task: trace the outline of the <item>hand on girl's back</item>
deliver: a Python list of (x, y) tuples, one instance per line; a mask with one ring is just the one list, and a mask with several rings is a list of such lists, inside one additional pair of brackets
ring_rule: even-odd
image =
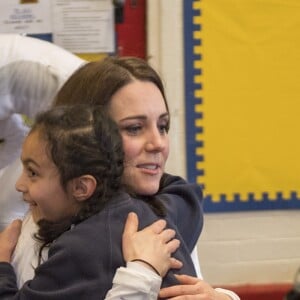
[(138, 219), (136, 213), (131, 213), (128, 215), (123, 234), (123, 255), (126, 262), (128, 262), (136, 259), (140, 259), (145, 261), (154, 267), (162, 277), (166, 274), (169, 269), (174, 268), (178, 269), (182, 267), (182, 263), (176, 259), (171, 257), (172, 253), (178, 249), (180, 242), (178, 239), (174, 239), (175, 231), (171, 229), (166, 229), (166, 220), (159, 220), (142, 230), (138, 231)]
[(3, 262), (9, 262), (11, 261), (11, 257), (16, 245), (21, 231), (22, 221), (18, 219), (13, 221), (12, 222), (12, 223), (7, 226), (0, 234), (0, 261)]

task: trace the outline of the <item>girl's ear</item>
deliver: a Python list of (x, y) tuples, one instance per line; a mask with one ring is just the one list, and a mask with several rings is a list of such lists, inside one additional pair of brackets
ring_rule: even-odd
[(72, 189), (72, 193), (76, 200), (80, 202), (86, 200), (91, 197), (95, 190), (97, 185), (97, 181), (96, 180), (93, 176), (89, 175), (83, 175), (74, 179), (73, 178)]

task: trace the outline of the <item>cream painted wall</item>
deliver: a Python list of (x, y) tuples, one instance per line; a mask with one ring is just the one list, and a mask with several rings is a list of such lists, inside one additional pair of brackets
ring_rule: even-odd
[[(198, 249), (202, 272), (206, 280), (212, 284), (268, 283), (273, 282), (291, 282), (297, 269), (300, 265), (300, 211), (264, 211), (260, 212), (229, 213), (223, 214), (206, 214), (204, 229), (198, 244)], [(171, 173), (185, 177), (186, 173), (184, 111), (184, 79), (183, 48), (183, 21), (182, 0), (148, 0), (147, 28), (148, 34), (148, 49), (149, 61), (159, 72), (164, 80), (171, 113), (171, 152), (167, 169)]]
[[(185, 177), (185, 167), (186, 163), (185, 156), (185, 133), (184, 118), (185, 112), (184, 110), (183, 69), (182, 24), (181, 20), (182, 16), (181, 1), (175, 0), (148, 0), (148, 13), (147, 17), (148, 23), (148, 54), (150, 63), (158, 70), (164, 81), (168, 101), (171, 115), (171, 128), (169, 134), (171, 138), (170, 155), (168, 162), (167, 169), (170, 173), (179, 174)], [(170, 19), (167, 22), (165, 16)], [(170, 5), (171, 9), (172, 13), (170, 13)]]

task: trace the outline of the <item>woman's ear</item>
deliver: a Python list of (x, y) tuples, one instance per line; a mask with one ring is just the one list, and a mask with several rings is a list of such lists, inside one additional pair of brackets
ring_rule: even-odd
[(76, 200), (80, 202), (86, 200), (91, 197), (95, 190), (97, 185), (97, 181), (96, 180), (93, 176), (89, 175), (83, 175), (74, 179), (73, 178), (72, 187), (72, 193)]

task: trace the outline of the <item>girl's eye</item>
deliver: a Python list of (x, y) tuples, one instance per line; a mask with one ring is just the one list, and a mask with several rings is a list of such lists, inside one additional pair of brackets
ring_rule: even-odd
[(27, 174), (29, 178), (33, 178), (33, 177), (37, 176), (37, 174), (33, 169), (29, 168), (27, 168)]

